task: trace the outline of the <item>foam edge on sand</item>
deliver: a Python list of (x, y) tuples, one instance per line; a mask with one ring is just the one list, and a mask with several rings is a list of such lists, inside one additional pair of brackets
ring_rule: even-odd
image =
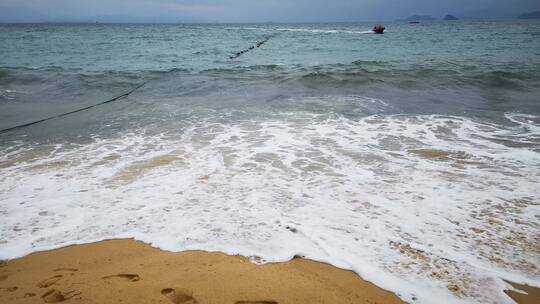
[[(201, 251), (169, 252), (158, 249), (139, 241), (126, 239), (104, 241), (88, 244), (68, 246), (63, 248), (31, 254), (21, 258), (0, 262), (0, 303), (58, 303), (66, 301), (76, 303), (172, 303), (176, 304), (217, 303), (246, 304), (322, 303), (404, 303), (396, 295), (362, 279), (352, 271), (343, 270), (327, 264), (299, 258), (283, 263), (256, 264), (256, 257), (231, 256), (222, 253)], [(538, 289), (514, 285), (518, 289), (527, 291), (528, 296), (512, 291), (508, 294), (520, 304), (534, 303), (539, 297)]]

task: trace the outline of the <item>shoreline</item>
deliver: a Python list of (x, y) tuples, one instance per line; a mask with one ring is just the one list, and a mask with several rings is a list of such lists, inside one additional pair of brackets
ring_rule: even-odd
[[(142, 242), (129, 239), (119, 239), (65, 247), (48, 251), (38, 252), (16, 259), (0, 262), (0, 303), (58, 303), (62, 302), (83, 303), (161, 303), (188, 304), (202, 303), (268, 304), (287, 303), (377, 303), (383, 304), (405, 303), (393, 293), (364, 280), (354, 272), (337, 268), (329, 264), (296, 257), (288, 262), (259, 265), (252, 263), (245, 257), (215, 252), (195, 251), (171, 252), (160, 250)], [(506, 292), (519, 304), (540, 303), (540, 289), (512, 283), (517, 288), (529, 292), (528, 296), (513, 292)]]

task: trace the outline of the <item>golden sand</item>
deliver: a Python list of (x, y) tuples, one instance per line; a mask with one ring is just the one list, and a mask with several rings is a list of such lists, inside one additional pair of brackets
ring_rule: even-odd
[(535, 288), (524, 285), (517, 284), (513, 283), (511, 283), (515, 288), (526, 292), (527, 294), (520, 293), (512, 291), (507, 291), (507, 294), (515, 301), (520, 304), (536, 304), (540, 303), (540, 288)]
[[(363, 280), (353, 272), (339, 269), (330, 265), (309, 260), (296, 258), (288, 262), (259, 265), (253, 264), (245, 257), (197, 251), (175, 253), (162, 251), (141, 242), (130, 240), (112, 240), (90, 244), (71, 246), (50, 251), (31, 254), (21, 258), (0, 263), (0, 303), (98, 303), (102, 304), (117, 303), (169, 303), (184, 304), (207, 303), (256, 304), (311, 303), (378, 303), (382, 304), (403, 303), (397, 296)], [(533, 298), (512, 293), (513, 297), (521, 303), (538, 303), (538, 292)]]

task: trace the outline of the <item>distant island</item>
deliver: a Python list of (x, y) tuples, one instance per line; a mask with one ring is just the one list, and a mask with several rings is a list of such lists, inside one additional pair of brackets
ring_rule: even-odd
[(519, 19), (540, 19), (540, 11), (536, 11), (534, 12), (526, 13), (522, 14), (517, 17)]
[(452, 15), (449, 14), (447, 15), (442, 19), (444, 20), (448, 20), (446, 21), (453, 20), (459, 20), (458, 18)]

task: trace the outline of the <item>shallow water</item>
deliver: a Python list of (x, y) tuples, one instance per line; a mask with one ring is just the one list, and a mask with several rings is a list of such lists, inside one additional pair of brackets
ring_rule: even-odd
[[(136, 25), (1, 25), (0, 34), (0, 125), (3, 129), (105, 101), (144, 83), (142, 87), (125, 99), (0, 135), (0, 258), (12, 258), (43, 249), (110, 238), (133, 237), (167, 250), (204, 249), (262, 257), (264, 261), (283, 261), (299, 254), (349, 269), (417, 304), (444, 300), (454, 303), (509, 303), (503, 279), (540, 286), (540, 184), (540, 52), (540, 23), (527, 21), (471, 22), (429, 22), (417, 25), (390, 22), (387, 35), (369, 34), (370, 24)], [(233, 59), (228, 58), (270, 37), (266, 43)]]

